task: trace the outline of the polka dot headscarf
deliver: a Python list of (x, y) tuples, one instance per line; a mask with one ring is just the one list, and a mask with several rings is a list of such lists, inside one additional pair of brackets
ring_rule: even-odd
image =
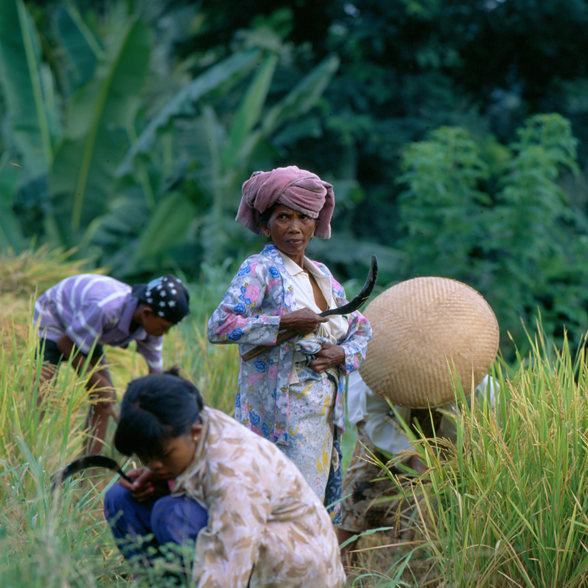
[(150, 306), (156, 316), (161, 317), (174, 324), (180, 322), (185, 316), (189, 314), (189, 293), (181, 281), (177, 278), (171, 275), (166, 275), (155, 279), (146, 284), (135, 288), (135, 291), (140, 301)]

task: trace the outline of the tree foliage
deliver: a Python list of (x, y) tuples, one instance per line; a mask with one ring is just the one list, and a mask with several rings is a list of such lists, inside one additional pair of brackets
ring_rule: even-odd
[[(155, 26), (146, 19), (146, 3), (138, 3), (134, 10), (121, 3), (111, 3), (98, 13), (90, 9), (82, 16), (72, 3), (54, 7), (54, 27), (48, 31), (37, 30), (23, 0), (10, 0), (2, 4), (0, 19), (4, 26), (0, 48), (8, 125), (6, 140), (21, 173), (4, 205), (8, 209), (17, 202), (24, 222), (29, 214), (40, 238), (62, 248), (78, 247), (80, 256), (89, 257), (121, 277), (152, 273), (168, 266), (195, 273), (203, 260), (220, 263), (235, 244), (227, 233), (226, 224), (234, 216), (240, 184), (256, 161), (270, 161), (279, 147), (314, 130), (312, 123), (304, 127), (305, 116), (313, 109), (338, 66), (338, 58), (329, 56), (302, 74), (282, 92), (276, 93), (271, 82), (287, 66), (288, 48), (266, 23), (238, 38), (231, 53), (201, 68), (197, 75), (184, 74), (173, 92), (161, 84), (162, 71), (155, 71), (150, 55), (156, 51)], [(3, 244), (23, 247), (23, 239), (12, 238), (6, 229)], [(163, 73), (172, 77), (181, 64), (172, 63)], [(148, 85), (162, 96), (146, 96), (143, 92)], [(43, 56), (39, 47), (50, 47)], [(159, 87), (151, 77), (158, 76)]]
[(405, 231), (398, 246), (409, 255), (402, 275), (442, 275), (473, 284), (484, 293), (499, 318), (505, 349), (509, 342), (507, 330), (518, 340), (523, 339), (525, 325), (520, 323), (520, 317), (534, 324), (540, 312), (546, 332), (562, 343), (565, 328), (576, 336), (580, 336), (588, 322), (586, 287), (587, 281), (583, 261), (588, 253), (586, 226), (577, 221), (577, 214), (558, 182), (562, 171), (576, 171), (576, 139), (572, 136), (569, 122), (556, 114), (531, 116), (518, 131), (518, 139), (501, 152), (500, 165), (494, 166), (484, 160), (487, 155), (463, 128), (441, 128), (431, 132), (426, 140), (406, 145), (403, 151), (403, 174), (398, 178), (404, 189), (399, 197), (399, 214)]
[(584, 175), (588, 75), (583, 30), (588, 16), (588, 1), (487, 0), (482, 2), (424, 0), (296, 2), (255, 0), (195, 3), (184, 0), (99, 0), (59, 1), (7, 0), (0, 4), (0, 107), (3, 113), (0, 164), (0, 248), (21, 250), (33, 241), (70, 249), (128, 281), (165, 270), (179, 271), (195, 279), (231, 266), (261, 243), (233, 222), (242, 183), (252, 171), (293, 163), (314, 171), (333, 183), (337, 197), (332, 240), (312, 242), (312, 251), (353, 287), (362, 280), (372, 253), (380, 260), (379, 288), (413, 276), (433, 272), (458, 277), (480, 290), (499, 311), (503, 330), (519, 332), (520, 318), (527, 320), (540, 308), (549, 331), (558, 337), (564, 325), (579, 332), (585, 322), (585, 250), (588, 200)]

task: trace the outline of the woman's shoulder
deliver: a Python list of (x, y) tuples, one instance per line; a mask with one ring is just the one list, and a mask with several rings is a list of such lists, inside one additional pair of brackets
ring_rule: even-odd
[(211, 441), (216, 442), (223, 442), (230, 438), (248, 439), (248, 442), (253, 441), (257, 442), (257, 440), (262, 438), (232, 417), (220, 410), (207, 406), (204, 410), (212, 432), (212, 437)]
[(216, 453), (226, 458), (235, 459), (241, 457), (247, 461), (263, 461), (272, 463), (288, 461), (284, 454), (276, 445), (248, 428), (227, 414), (217, 409), (206, 407), (206, 411), (209, 424), (209, 447)]
[(241, 262), (241, 267), (247, 266), (255, 263), (264, 265), (268, 264), (271, 260), (271, 256), (267, 245), (263, 250), (249, 255)]
[(253, 273), (264, 276), (268, 275), (276, 277), (281, 273), (284, 264), (275, 246), (270, 244), (265, 246), (262, 251), (253, 254), (247, 257), (242, 263), (238, 272), (237, 277), (242, 277), (248, 274)]
[(332, 273), (328, 267), (327, 265), (322, 262), (312, 259), (308, 259), (320, 272), (327, 276), (332, 278), (333, 277)]
[(233, 420), (236, 424), (237, 421), (221, 410), (214, 408), (210, 406), (204, 406), (203, 413), (209, 422), (216, 423), (227, 423), (232, 424)]

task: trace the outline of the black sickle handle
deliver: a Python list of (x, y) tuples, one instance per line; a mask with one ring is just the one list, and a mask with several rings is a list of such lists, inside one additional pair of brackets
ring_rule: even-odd
[(103, 455), (95, 454), (78, 458), (70, 463), (57, 474), (51, 485), (51, 489), (54, 490), (56, 486), (64, 481), (71, 476), (85, 469), (99, 467), (106, 468), (114, 471), (130, 483), (134, 481), (126, 475), (117, 462), (113, 459)]

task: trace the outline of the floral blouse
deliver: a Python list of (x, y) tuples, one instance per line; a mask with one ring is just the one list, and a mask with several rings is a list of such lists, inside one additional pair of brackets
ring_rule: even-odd
[(274, 445), (246, 428), (220, 411), (207, 407), (201, 412), (203, 428), (192, 463), (176, 480), (174, 494), (184, 494), (193, 498), (205, 507), (208, 513), (208, 525), (198, 533), (195, 549), (193, 579), (196, 586), (206, 588), (274, 587), (286, 588), (301, 587), (341, 588), (345, 581), (336, 534), (328, 513), (295, 465)]
[[(292, 280), (276, 247), (270, 243), (258, 254), (252, 255), (244, 261), (218, 306), (208, 321), (208, 340), (213, 343), (238, 343), (241, 355), (259, 344), (271, 345), (276, 341), (281, 315), (297, 310)], [(264, 353), (248, 361), (241, 361), (236, 402), (235, 418), (254, 431), (275, 443), (288, 445), (288, 423), (289, 419), (288, 392), (294, 354), (296, 350), (296, 339), (291, 339), (280, 345), (268, 348)], [(356, 311), (346, 317), (349, 325), (347, 333), (338, 343), (345, 351), (345, 363), (338, 367), (340, 377), (357, 369), (364, 360), (371, 331), (370, 323), (360, 312)], [(338, 390), (334, 410), (334, 424), (343, 430), (345, 417), (344, 378), (339, 377)], [(312, 262), (331, 279), (334, 303), (339, 306), (347, 302), (343, 287), (335, 280), (324, 263)], [(306, 368), (310, 378), (317, 377), (313, 370)]]

